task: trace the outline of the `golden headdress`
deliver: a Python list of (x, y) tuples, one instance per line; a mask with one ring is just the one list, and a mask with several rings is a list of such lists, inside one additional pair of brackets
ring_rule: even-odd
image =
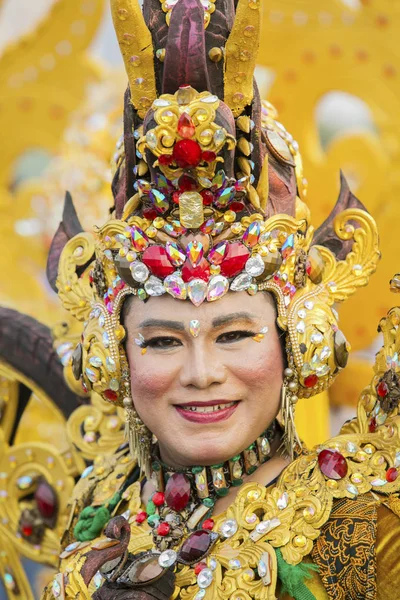
[(122, 405), (125, 391), (122, 383), (127, 376), (127, 362), (122, 342), (126, 334), (119, 318), (124, 300), (132, 293), (142, 300), (165, 293), (198, 306), (204, 301), (216, 301), (230, 291), (246, 297), (267, 289), (276, 298), (279, 326), (287, 333), (288, 365), (295, 378), (290, 389), (299, 397), (307, 397), (326, 389), (347, 362), (349, 346), (339, 327), (334, 303), (347, 299), (358, 287), (366, 285), (379, 260), (378, 237), (374, 220), (350, 191), (343, 176), (339, 199), (330, 217), (315, 231), (310, 223), (309, 212), (303, 200), (306, 193), (298, 144), (278, 120), (273, 106), (261, 102), (253, 77), (260, 29), (260, 6), (258, 0), (239, 0), (235, 10), (233, 1), (223, 0), (224, 10), (207, 0), (145, 0), (142, 12), (136, 0), (111, 0), (113, 18), (130, 83), (125, 98), (123, 143), (118, 143), (113, 188), (115, 203), (110, 220), (92, 233), (83, 232), (68, 195), (63, 220), (53, 242), (47, 272), (65, 307), (85, 326), (72, 360), (72, 370), (86, 392), (92, 388), (107, 400)]

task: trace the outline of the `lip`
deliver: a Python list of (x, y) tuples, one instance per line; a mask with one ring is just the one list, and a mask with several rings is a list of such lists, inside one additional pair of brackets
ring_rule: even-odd
[[(240, 403), (238, 402), (232, 406), (220, 410), (207, 413), (205, 412), (197, 412), (185, 410), (180, 405), (174, 405), (177, 411), (185, 420), (196, 423), (204, 424), (227, 420), (234, 413)], [(209, 402), (193, 402), (184, 405), (186, 406), (212, 406), (218, 404), (228, 404), (228, 401), (213, 401)]]
[(218, 399), (217, 400), (203, 401), (204, 402), (199, 401), (195, 401), (191, 402), (183, 403), (180, 405), (174, 405), (177, 406), (201, 407), (212, 406), (226, 404), (230, 404), (233, 402), (237, 402), (236, 400)]

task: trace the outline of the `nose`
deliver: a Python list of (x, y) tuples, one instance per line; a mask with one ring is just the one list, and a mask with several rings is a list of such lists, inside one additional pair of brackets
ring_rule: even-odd
[(212, 352), (208, 346), (206, 347), (197, 339), (195, 344), (192, 344), (188, 351), (188, 355), (181, 369), (180, 376), (180, 382), (183, 387), (193, 387), (199, 389), (206, 389), (214, 384), (221, 384), (225, 382), (227, 377), (227, 369), (217, 356)]

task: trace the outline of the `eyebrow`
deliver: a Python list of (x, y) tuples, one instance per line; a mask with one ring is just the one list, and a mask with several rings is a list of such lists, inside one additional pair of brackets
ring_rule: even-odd
[(213, 319), (212, 324), (214, 327), (217, 327), (229, 324), (235, 321), (244, 320), (248, 321), (252, 321), (257, 318), (256, 316), (251, 314), (247, 312), (236, 312), (230, 314), (221, 316)]
[(138, 325), (140, 328), (163, 327), (174, 330), (179, 331), (184, 331), (185, 327), (183, 323), (178, 321), (158, 319), (147, 319)]

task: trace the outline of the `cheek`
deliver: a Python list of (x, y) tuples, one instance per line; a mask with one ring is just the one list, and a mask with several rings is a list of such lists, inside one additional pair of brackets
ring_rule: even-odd
[(170, 361), (162, 361), (147, 354), (143, 355), (139, 352), (135, 352), (135, 350), (128, 351), (128, 357), (130, 368), (132, 395), (137, 398), (143, 398), (155, 400), (168, 390), (172, 384), (175, 377), (174, 370), (172, 364), (168, 367), (165, 365)]
[(283, 365), (282, 352), (278, 340), (273, 342), (265, 339), (260, 342), (252, 342), (244, 360), (238, 361), (234, 368), (235, 375), (244, 382), (250, 388), (256, 389), (260, 388), (265, 390), (270, 389), (280, 388), (282, 383), (283, 375)]

